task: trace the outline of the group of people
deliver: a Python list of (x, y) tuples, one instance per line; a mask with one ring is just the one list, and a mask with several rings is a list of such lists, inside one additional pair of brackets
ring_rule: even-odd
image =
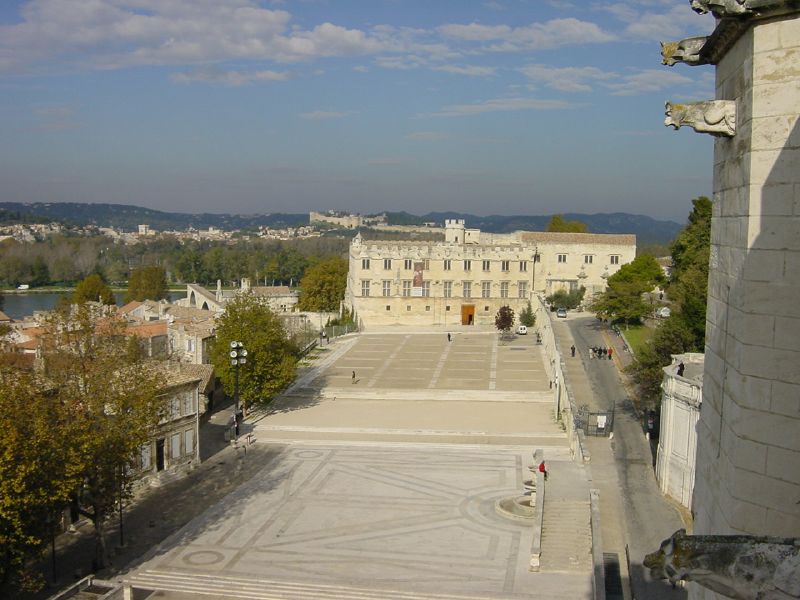
[(597, 346), (593, 346), (589, 348), (589, 357), (592, 359), (596, 358), (599, 359), (605, 359), (612, 360), (613, 351), (613, 347)]

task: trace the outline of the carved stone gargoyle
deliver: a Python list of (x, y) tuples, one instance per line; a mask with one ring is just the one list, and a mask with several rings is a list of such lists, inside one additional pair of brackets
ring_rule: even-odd
[(679, 62), (694, 66), (697, 65), (708, 64), (700, 58), (700, 50), (705, 44), (708, 38), (706, 36), (689, 38), (673, 42), (661, 42), (662, 64), (672, 66)]
[(696, 132), (707, 133), (717, 136), (731, 137), (735, 134), (736, 106), (734, 101), (719, 100), (681, 104), (674, 104), (669, 102), (665, 103), (665, 126), (673, 126), (676, 130), (685, 125), (693, 128)]
[(690, 0), (692, 10), (699, 14), (705, 14), (711, 12), (717, 19), (739, 16), (747, 14), (751, 11), (747, 5), (747, 0)]
[(646, 556), (642, 564), (650, 570), (653, 579), (667, 579), (674, 584), (681, 580), (695, 582), (706, 588), (735, 600), (797, 600), (800, 596), (800, 538), (761, 537), (742, 535), (686, 535), (685, 530), (680, 529), (662, 543), (659, 550)]

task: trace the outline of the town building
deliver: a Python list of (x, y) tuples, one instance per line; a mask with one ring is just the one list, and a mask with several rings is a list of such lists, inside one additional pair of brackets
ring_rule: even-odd
[(656, 468), (656, 475), (661, 491), (686, 508), (690, 510), (695, 476), (695, 459), (697, 443), (696, 425), (699, 418), (702, 399), (702, 390), (704, 355), (700, 353), (687, 353), (672, 356), (672, 364), (663, 368), (662, 392)]
[(331, 210), (324, 213), (313, 211), (309, 212), (309, 223), (314, 224), (331, 225), (344, 228), (351, 229), (376, 225), (386, 225), (388, 221), (386, 214), (367, 216), (334, 211)]
[(207, 310), (217, 313), (223, 312), (226, 303), (231, 299), (242, 293), (251, 293), (270, 308), (273, 312), (278, 313), (294, 312), (299, 299), (299, 292), (286, 286), (252, 286), (249, 278), (242, 278), (239, 290), (223, 290), (219, 280), (216, 291), (212, 292), (197, 284), (187, 284), (187, 297), (175, 302), (180, 306)]
[(365, 240), (358, 234), (350, 244), (348, 280), (344, 303), (347, 308), (354, 311), (362, 325), (396, 324), (472, 325), (493, 323), (497, 310), (507, 304), (517, 313), (525, 307), (535, 293), (551, 294), (559, 290), (572, 291), (584, 286), (587, 298), (606, 289), (606, 279), (636, 257), (636, 235), (559, 233), (518, 231), (510, 234), (489, 234), (466, 227), (463, 219), (446, 220), (444, 241), (385, 241)]

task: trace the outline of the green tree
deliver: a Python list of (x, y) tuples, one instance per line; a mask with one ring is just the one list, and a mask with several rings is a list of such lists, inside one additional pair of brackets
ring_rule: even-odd
[(88, 276), (78, 283), (72, 297), (72, 302), (76, 304), (81, 304), (89, 301), (100, 302), (107, 305), (112, 305), (115, 303), (112, 291), (99, 274), (95, 273)]
[(637, 323), (652, 311), (652, 306), (642, 297), (645, 293), (651, 291), (664, 280), (663, 271), (654, 257), (647, 255), (639, 255), (632, 262), (622, 266), (619, 271), (609, 277), (607, 290), (598, 296), (592, 304), (592, 308), (600, 318), (608, 318), (629, 323)]
[(576, 220), (570, 221), (565, 220), (562, 215), (553, 215), (547, 227), (546, 232), (588, 233), (588, 227), (585, 223)]
[(556, 307), (563, 307), (569, 309), (574, 309), (578, 307), (583, 300), (586, 291), (584, 286), (581, 286), (575, 289), (569, 291), (563, 290), (558, 290), (546, 298), (547, 302)]
[(306, 311), (337, 311), (344, 296), (346, 285), (348, 269), (348, 264), (346, 260), (340, 257), (330, 257), (306, 269), (305, 274), (300, 282), (301, 293), (299, 301), (299, 309)]
[(106, 564), (107, 556), (104, 533), (107, 518), (113, 511), (116, 502), (130, 496), (134, 472), (129, 466), (137, 464), (141, 447), (149, 438), (166, 411), (165, 380), (163, 371), (159, 366), (130, 355), (123, 321), (102, 316), (93, 306), (83, 303), (54, 312), (46, 326), (47, 332), (42, 338), (43, 371), (66, 414), (71, 416), (70, 432), (72, 437), (71, 445), (77, 455), (82, 484), (77, 491), (80, 512), (93, 522), (95, 535), (95, 564), (100, 569)]
[(500, 307), (496, 313), (495, 322), (496, 328), (503, 333), (509, 332), (512, 328), (514, 324), (515, 314), (513, 310), (510, 306), (506, 305)]
[(530, 301), (528, 301), (526, 307), (521, 310), (519, 314), (519, 320), (521, 325), (525, 325), (527, 327), (533, 327), (536, 321), (536, 317), (534, 312)]
[(125, 298), (125, 302), (149, 300), (159, 300), (167, 297), (167, 283), (165, 270), (159, 266), (146, 266), (134, 270), (131, 274), (129, 281), (129, 286)]
[(40, 286), (47, 285), (50, 281), (50, 277), (49, 270), (45, 261), (42, 256), (36, 256), (31, 267), (30, 284), (36, 286)]
[(268, 401), (275, 395), (287, 387), (294, 379), (297, 360), (297, 350), (290, 342), (280, 319), (252, 294), (240, 294), (227, 303), (225, 311), (217, 320), (216, 339), (211, 351), (211, 362), (227, 393), (233, 396), (235, 383), (235, 368), (229, 363), (230, 341), (242, 342), (248, 353), (246, 364), (239, 366), (239, 395), (244, 407)]

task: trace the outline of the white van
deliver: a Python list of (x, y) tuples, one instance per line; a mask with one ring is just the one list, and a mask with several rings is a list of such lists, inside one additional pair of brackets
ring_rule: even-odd
[(526, 335), (527, 333), (527, 327), (524, 325), (519, 325), (517, 329), (517, 334), (520, 335)]

